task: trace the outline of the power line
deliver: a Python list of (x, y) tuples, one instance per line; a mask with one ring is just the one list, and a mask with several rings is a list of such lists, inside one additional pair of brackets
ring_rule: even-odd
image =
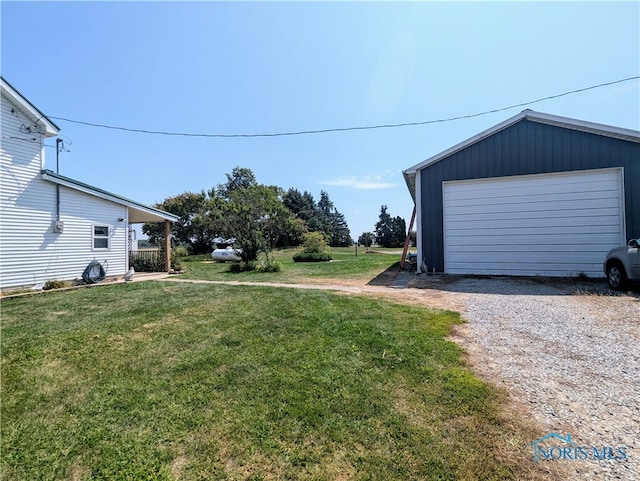
[(238, 134), (218, 134), (196, 133), (174, 132), (138, 129), (108, 125), (88, 122), (53, 116), (49, 116), (49, 118), (93, 127), (139, 133), (172, 136), (216, 138), (248, 138), (289, 136), (338, 132), (394, 128), (442, 123), (477, 117), (504, 111), (574, 94), (638, 79), (640, 76), (635, 76), (618, 80), (569, 91), (533, 100), (477, 113), (445, 118), (414, 122), (349, 127), (272, 133)]

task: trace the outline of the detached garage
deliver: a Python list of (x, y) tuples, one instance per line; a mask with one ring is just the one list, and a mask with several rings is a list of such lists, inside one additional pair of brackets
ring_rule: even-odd
[(405, 171), (404, 176), (416, 205), (418, 256), (430, 270), (455, 274), (568, 276), (587, 275), (591, 277), (603, 277), (602, 262), (609, 249), (626, 243), (628, 238), (640, 237), (640, 132), (554, 116), (526, 110), (514, 117)]

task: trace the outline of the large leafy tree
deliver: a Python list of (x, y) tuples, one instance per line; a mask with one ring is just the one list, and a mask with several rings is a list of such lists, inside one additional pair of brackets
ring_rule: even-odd
[[(209, 251), (213, 240), (218, 234), (219, 227), (216, 222), (217, 217), (210, 212), (211, 206), (207, 196), (204, 192), (199, 193), (187, 192), (176, 196), (170, 197), (155, 206), (180, 217), (177, 221), (171, 224), (171, 235), (178, 243), (189, 245), (194, 253), (203, 253)], [(150, 243), (161, 244), (164, 238), (164, 226), (160, 223), (145, 223), (141, 230), (149, 237)]]
[(282, 191), (279, 187), (258, 184), (253, 173), (250, 169), (235, 167), (231, 174), (227, 174), (227, 183), (218, 185), (209, 195), (214, 199), (218, 199), (218, 204), (222, 206), (221, 224), (223, 237), (234, 237), (236, 241), (235, 246), (241, 250), (240, 257), (244, 263), (248, 264), (256, 260), (260, 252), (269, 252), (287, 232), (292, 225), (292, 214), (282, 201)]
[(363, 232), (358, 239), (358, 243), (368, 248), (373, 244), (375, 237), (373, 233), (371, 232)]

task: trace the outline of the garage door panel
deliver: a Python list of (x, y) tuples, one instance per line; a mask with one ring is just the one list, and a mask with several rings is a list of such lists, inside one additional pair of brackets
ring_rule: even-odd
[(447, 245), (500, 245), (539, 246), (548, 250), (553, 249), (559, 245), (577, 246), (583, 244), (606, 246), (619, 245), (619, 238), (617, 234), (613, 233), (599, 235), (597, 240), (591, 240), (587, 242), (579, 242), (581, 236), (570, 234), (566, 235), (554, 234), (537, 234), (534, 241), (531, 235), (515, 235), (496, 237), (489, 236), (475, 235), (473, 239), (467, 240), (454, 238), (447, 242)]
[[(492, 238), (510, 238), (515, 235), (513, 230), (517, 230), (519, 236), (556, 236), (564, 238), (569, 242), (576, 242), (577, 237), (594, 234), (592, 233), (593, 226), (585, 225), (568, 226), (564, 227), (542, 226), (523, 227), (518, 229), (508, 228), (491, 228), (490, 232), (478, 233), (479, 230), (487, 231), (490, 229), (478, 228), (480, 229), (462, 228), (449, 230), (449, 235), (458, 235), (478, 239), (483, 237)], [(534, 239), (530, 239), (529, 242), (534, 242)]]
[[(461, 256), (466, 254), (477, 257), (487, 253), (497, 252), (508, 256), (514, 254), (520, 254), (524, 249), (528, 252), (532, 252), (548, 253), (548, 246), (526, 245), (521, 246), (512, 244), (502, 245), (496, 244), (484, 245), (450, 245), (448, 248), (450, 252), (455, 253)], [(584, 253), (594, 253), (598, 256), (604, 247), (608, 247), (602, 244), (594, 245), (591, 244), (587, 245), (577, 244), (573, 245), (565, 244), (561, 244), (554, 247), (554, 251), (562, 254), (564, 253), (571, 254), (577, 251)]]
[[(510, 234), (513, 229), (530, 229), (547, 228), (563, 230), (567, 228), (582, 226), (588, 227), (590, 232), (594, 219), (598, 221), (598, 225), (617, 227), (618, 221), (617, 217), (611, 216), (593, 216), (583, 215), (567, 218), (563, 217), (559, 216), (545, 218), (540, 216), (540, 217), (524, 219), (522, 218), (515, 218), (505, 219), (500, 223), (501, 229), (507, 229)], [(482, 220), (468, 220), (452, 222), (450, 228), (452, 230), (470, 229), (493, 228), (496, 223), (489, 219)]]
[[(547, 263), (559, 264), (572, 263), (584, 263), (597, 264), (601, 269), (602, 259), (599, 253), (593, 252), (530, 252), (522, 249), (522, 251), (510, 253), (519, 257), (522, 263), (528, 263), (535, 262), (536, 264)], [(456, 262), (463, 264), (468, 263), (482, 262), (487, 263), (511, 263), (512, 258), (500, 252), (485, 252), (480, 254), (470, 254), (462, 253)]]
[[(618, 218), (619, 208), (586, 208), (582, 207), (578, 209), (529, 211), (527, 215), (528, 219), (572, 218), (580, 217), (601, 217), (605, 216)], [(510, 212), (491, 212), (483, 213), (482, 219), (488, 221), (513, 220), (518, 220), (523, 218), (522, 211), (514, 210)], [(451, 222), (468, 222), (478, 218), (478, 213), (472, 213), (467, 211), (458, 213), (455, 218), (451, 217)]]
[[(447, 200), (448, 206), (457, 206), (474, 205), (478, 200), (487, 201), (494, 200), (494, 203), (503, 203), (507, 198), (510, 203), (525, 203), (529, 202), (529, 195), (511, 191), (502, 193), (497, 191), (481, 191), (475, 193), (460, 191), (460, 196)], [(549, 189), (540, 190), (537, 194), (541, 200), (545, 197), (548, 197), (553, 201), (557, 200), (562, 201), (579, 200), (594, 201), (598, 199), (604, 199), (611, 198), (611, 193), (616, 192), (616, 188), (603, 189), (602, 186), (591, 186), (591, 190), (559, 192), (555, 192)], [(568, 185), (562, 187), (568, 189)]]
[(622, 201), (622, 178), (620, 169), (601, 170), (451, 182), (444, 182), (443, 189), (445, 257), (445, 272), (475, 274), (549, 275), (556, 276), (587, 274), (591, 276), (603, 276), (601, 264), (607, 251), (624, 241), (624, 231)]
[(487, 275), (539, 276), (559, 277), (585, 275), (589, 277), (602, 277), (598, 270), (601, 269), (601, 264), (587, 265), (583, 263), (577, 263), (573, 264), (569, 263), (561, 264), (547, 263), (540, 263), (530, 268), (524, 273), (521, 267), (516, 266), (511, 263), (495, 264), (497, 263), (479, 263), (475, 264), (463, 264), (459, 267), (453, 266), (446, 271), (451, 274), (469, 274), (470, 267), (473, 271)]
[(483, 214), (486, 212), (508, 212), (525, 214), (529, 212), (563, 211), (567, 209), (578, 210), (582, 210), (592, 208), (617, 209), (619, 205), (619, 201), (609, 198), (588, 202), (583, 200), (555, 201), (552, 198), (534, 199), (529, 198), (520, 202), (508, 202), (509, 199), (497, 200), (486, 203), (477, 202), (466, 205), (456, 206), (444, 205), (444, 209), (450, 214), (470, 214), (468, 213)]
[(508, 195), (513, 195), (515, 185), (518, 189), (525, 190), (531, 188), (535, 188), (537, 192), (543, 193), (568, 191), (575, 192), (583, 192), (603, 190), (617, 190), (618, 183), (616, 179), (610, 178), (606, 179), (596, 174), (590, 177), (574, 178), (565, 177), (561, 178), (565, 174), (545, 174), (536, 179), (531, 176), (516, 176), (500, 178), (506, 180), (500, 184), (489, 182), (483, 183), (483, 179), (478, 179), (477, 185), (450, 184), (452, 192), (460, 191), (467, 195), (482, 198), (483, 191), (488, 197)]

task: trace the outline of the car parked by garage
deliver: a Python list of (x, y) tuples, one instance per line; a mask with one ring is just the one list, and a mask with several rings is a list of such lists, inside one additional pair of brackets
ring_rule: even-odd
[(603, 264), (604, 269), (609, 285), (614, 289), (623, 289), (631, 281), (640, 281), (640, 239), (631, 239), (626, 246), (617, 247), (609, 251)]

